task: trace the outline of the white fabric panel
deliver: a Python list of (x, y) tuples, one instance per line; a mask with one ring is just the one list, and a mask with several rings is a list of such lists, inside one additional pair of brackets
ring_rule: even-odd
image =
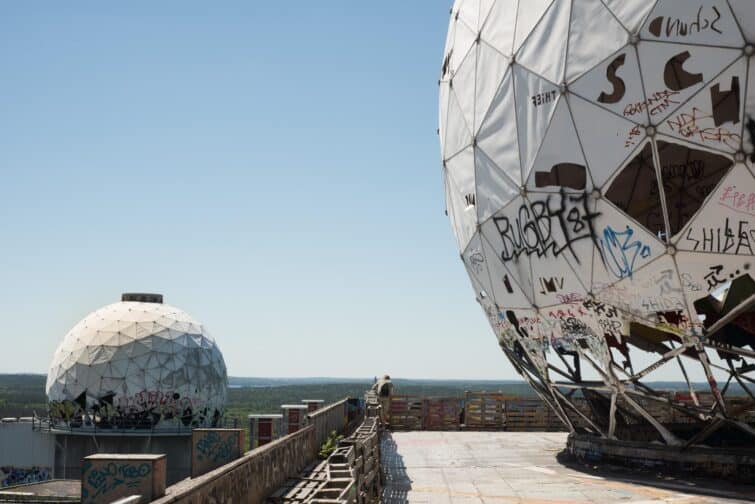
[(516, 63), (513, 67), (516, 102), (516, 115), (520, 155), (521, 173), (522, 180), (526, 180), (544, 136), (558, 101), (561, 97), (557, 86), (528, 71)]
[(527, 222), (517, 221), (520, 216), (520, 212), (528, 211), (521, 197), (517, 197), (511, 203), (492, 218), (481, 224), (481, 232), (485, 241), (491, 245), (494, 254), (499, 258), (529, 299), (534, 299), (532, 273), (529, 254), (537, 247), (536, 239), (531, 235), (525, 237), (523, 228)]
[(477, 59), (477, 49), (476, 45), (467, 55), (452, 78), (451, 85), (453, 92), (464, 115), (465, 121), (472, 132), (472, 126), (475, 122), (474, 116), (475, 112), (475, 103), (476, 99), (475, 86)]
[[(559, 192), (563, 189), (567, 191), (591, 191), (592, 183), (574, 126), (567, 101), (563, 99), (559, 101), (529, 176), (527, 184), (528, 191), (542, 191)], [(537, 186), (536, 173), (549, 173), (557, 164), (570, 163), (585, 167), (585, 186), (580, 189), (553, 185)]]
[(501, 170), (494, 163), (481, 149), (475, 149), (475, 158), (476, 203), (479, 222), (483, 222), (506, 205), (519, 194), (518, 186)]
[[(517, 52), (544, 15), (546, 11), (554, 2), (554, 0), (519, 0), (519, 4), (516, 16), (516, 33), (514, 43), (513, 51)], [(565, 3), (570, 0), (557, 0)]]
[(446, 130), (446, 138), (444, 144), (444, 158), (447, 159), (458, 153), (463, 149), (471, 144), (472, 137), (463, 112), (457, 100), (455, 91), (452, 87), (449, 94), (449, 105), (447, 113), (448, 124)]
[(448, 69), (451, 75), (455, 74), (462, 61), (473, 47), (477, 35), (473, 29), (457, 16), (452, 15), (452, 22), (454, 25), (454, 41), (452, 46), (447, 50), (448, 64)]
[[(453, 181), (455, 186), (463, 196), (467, 196), (474, 197), (475, 191), (475, 180), (474, 176), (475, 172), (474, 157), (474, 153), (472, 147), (468, 147), (450, 159), (446, 160), (446, 167), (449, 174)], [(473, 198), (471, 201), (474, 202)]]
[(638, 33), (641, 27), (643, 22), (656, 3), (656, 0), (603, 0), (606, 5), (614, 14), (626, 29), (631, 33)]
[(497, 0), (480, 0), (479, 14), (478, 31), (482, 28)]
[(533, 72), (555, 83), (563, 83), (566, 55), (566, 48), (569, 35), (569, 15), (571, 8), (571, 0), (557, 0), (551, 6), (528, 37), (516, 54), (516, 61)]
[(573, 3), (566, 68), (566, 81), (571, 82), (595, 66), (603, 59), (629, 42), (629, 34), (600, 0), (580, 0)]
[(494, 97), (502, 82), (505, 73), (509, 66), (510, 61), (489, 45), (483, 41), (478, 46), (478, 56), (476, 80), (476, 91), (474, 95), (475, 101), (475, 109), (474, 132), (478, 132)]
[[(473, 179), (462, 180), (463, 188), (457, 187), (454, 179), (450, 174), (449, 170), (446, 170), (446, 186), (448, 210), (453, 217), (455, 234), (459, 248), (459, 250), (464, 250), (475, 231), (476, 227), (476, 209), (469, 197), (474, 197), (474, 183)], [(462, 170), (457, 170), (457, 175), (462, 176), (466, 173)]]
[(596, 297), (602, 301), (650, 322), (657, 323), (657, 313), (680, 311), (689, 315), (688, 309), (679, 277), (673, 258), (668, 255), (664, 255), (639, 269), (637, 273), (605, 288), (596, 283), (595, 287)]
[(516, 106), (514, 96), (514, 81), (512, 71), (508, 71), (505, 76), (492, 102), (486, 117), (481, 126), (477, 138), (477, 144), (496, 165), (517, 184), (522, 184), (520, 165), (516, 116)]
[(743, 33), (746, 40), (749, 44), (755, 44), (755, 3), (751, 0), (728, 0), (731, 7), (739, 22), (739, 26)]
[(481, 39), (488, 43), (502, 54), (506, 56), (513, 56), (514, 33), (516, 21), (516, 13), (518, 0), (496, 0), (492, 7), (488, 16), (483, 25), (481, 32)]
[(497, 305), (502, 307), (513, 308), (528, 308), (532, 306), (533, 300), (528, 298), (526, 293), (516, 281), (516, 279), (504, 265), (491, 246), (484, 238), (481, 242), (485, 257), (487, 262), (488, 270), (492, 284), (492, 295)]
[[(743, 57), (736, 62), (703, 88), (687, 102), (681, 106), (658, 127), (658, 131), (680, 139), (725, 152), (733, 153), (741, 149), (743, 128), (744, 124), (745, 85), (747, 77), (747, 59)], [(736, 81), (739, 86), (738, 99), (739, 107), (735, 120), (728, 120), (717, 125), (716, 121), (715, 96), (720, 96), (716, 99), (721, 101), (720, 94), (731, 91)], [(719, 118), (724, 118), (722, 111)], [(720, 95), (716, 95), (716, 89)]]
[(659, 0), (644, 24), (641, 35), (644, 39), (687, 44), (696, 44), (733, 47), (742, 47), (744, 42), (737, 24), (726, 0), (707, 0), (703, 2), (699, 2), (672, 0)]
[(474, 279), (479, 286), (475, 288), (476, 295), (480, 295), (480, 290), (484, 291), (487, 296), (492, 296), (493, 290), (491, 284), (490, 275), (488, 269), (488, 261), (486, 257), (482, 246), (480, 234), (476, 233), (471, 237), (467, 246), (462, 255), (462, 259), (464, 262), (469, 275)]
[(737, 164), (706, 200), (702, 209), (695, 218), (691, 220), (679, 234), (676, 240), (677, 249), (685, 251), (740, 255), (750, 257), (755, 255), (755, 180), (744, 164)]
[(535, 305), (539, 307), (548, 307), (563, 303), (565, 299), (584, 299), (587, 291), (571, 267), (565, 256), (561, 255), (554, 258), (549, 256), (539, 257), (535, 255), (531, 257), (535, 298)]
[(570, 85), (569, 90), (596, 105), (605, 108), (625, 117), (639, 124), (648, 124), (648, 118), (647, 107), (644, 107), (645, 97), (636, 50), (630, 45), (609, 56), (593, 69)]
[(474, 31), (478, 30), (480, 1), (478, 0), (458, 0), (453, 8), (452, 12), (457, 14), (460, 19)]
[(604, 110), (574, 95), (570, 95), (568, 99), (576, 127), (586, 158), (595, 187), (602, 188), (606, 182), (627, 158), (642, 144), (645, 137), (645, 129), (629, 121)]
[(595, 250), (593, 273), (593, 288), (598, 289), (602, 286), (609, 285), (628, 277), (634, 276), (636, 272), (649, 263), (666, 253), (666, 245), (649, 232), (641, 225), (626, 218), (624, 214), (605, 199), (600, 199), (597, 204), (597, 216), (595, 221), (596, 239), (598, 245)]
[[(638, 49), (651, 124), (659, 124), (683, 103), (728, 66), (741, 54), (741, 50), (642, 41), (638, 44)], [(690, 78), (681, 89), (669, 89), (666, 82), (667, 68), (672, 75), (688, 74)], [(680, 64), (672, 64), (676, 57), (684, 61)], [(698, 83), (698, 77), (703, 78)]]

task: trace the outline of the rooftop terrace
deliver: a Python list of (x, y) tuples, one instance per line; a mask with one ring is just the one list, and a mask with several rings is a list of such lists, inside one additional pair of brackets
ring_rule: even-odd
[(701, 479), (677, 479), (605, 465), (599, 469), (571, 464), (558, 457), (565, 447), (567, 432), (437, 432), (419, 431), (390, 433), (386, 431), (381, 444), (381, 467), (386, 476), (382, 502), (386, 504), (421, 503), (595, 503), (628, 502), (635, 503), (658, 502), (698, 503), (755, 502), (755, 487)]

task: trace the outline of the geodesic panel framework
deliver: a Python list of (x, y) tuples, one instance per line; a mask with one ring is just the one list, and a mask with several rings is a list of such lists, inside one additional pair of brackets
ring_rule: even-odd
[[(755, 334), (753, 260), (755, 253), (755, 185), (751, 133), (755, 128), (755, 2), (747, 0), (459, 0), (453, 5), (439, 83), (441, 148), (447, 212), (473, 288), (507, 357), (571, 430), (582, 429), (610, 438), (657, 440), (671, 444), (722, 443), (733, 438), (755, 442), (754, 416), (748, 412), (755, 406)], [(662, 390), (657, 381), (683, 382), (683, 390)], [(586, 398), (589, 408), (577, 407), (576, 397)]]
[(161, 303), (127, 301), (108, 305), (88, 315), (67, 334), (55, 353), (48, 375), (46, 389), (50, 405), (50, 416), (56, 422), (63, 422), (72, 427), (95, 426), (102, 428), (163, 428), (216, 426), (222, 417), (227, 391), (227, 373), (222, 354), (214, 341), (201, 324), (181, 310)]

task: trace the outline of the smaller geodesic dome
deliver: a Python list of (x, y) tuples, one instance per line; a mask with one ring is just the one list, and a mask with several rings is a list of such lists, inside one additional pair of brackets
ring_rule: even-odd
[(71, 329), (55, 352), (48, 374), (46, 388), (52, 420), (57, 423), (63, 422), (72, 427), (95, 426), (103, 428), (142, 428), (216, 426), (222, 417), (227, 393), (227, 372), (223, 357), (216, 343), (199, 322), (178, 308), (163, 304), (161, 295), (124, 294), (121, 302), (106, 306), (89, 314)]

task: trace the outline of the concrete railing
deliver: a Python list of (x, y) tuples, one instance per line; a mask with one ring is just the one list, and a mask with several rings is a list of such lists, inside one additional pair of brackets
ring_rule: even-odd
[(321, 409), (308, 414), (309, 418), (309, 424), (314, 427), (315, 434), (315, 441), (318, 447), (322, 445), (333, 431), (341, 432), (345, 427), (347, 423), (348, 413), (348, 400), (344, 399), (338, 402)]
[(236, 460), (195, 478), (187, 479), (167, 488), (164, 496), (155, 502), (163, 504), (172, 503), (227, 502), (242, 503), (260, 503), (289, 479), (297, 475), (315, 460), (320, 447), (334, 430), (340, 432), (346, 427), (348, 419), (348, 400), (344, 400), (309, 414), (310, 424), (303, 429), (248, 452)]
[(174, 503), (226, 502), (243, 503), (259, 503), (288, 479), (299, 473), (315, 458), (317, 449), (313, 425), (253, 450), (236, 460), (196, 478), (184, 480), (166, 489), (166, 496), (154, 502), (165, 504)]

